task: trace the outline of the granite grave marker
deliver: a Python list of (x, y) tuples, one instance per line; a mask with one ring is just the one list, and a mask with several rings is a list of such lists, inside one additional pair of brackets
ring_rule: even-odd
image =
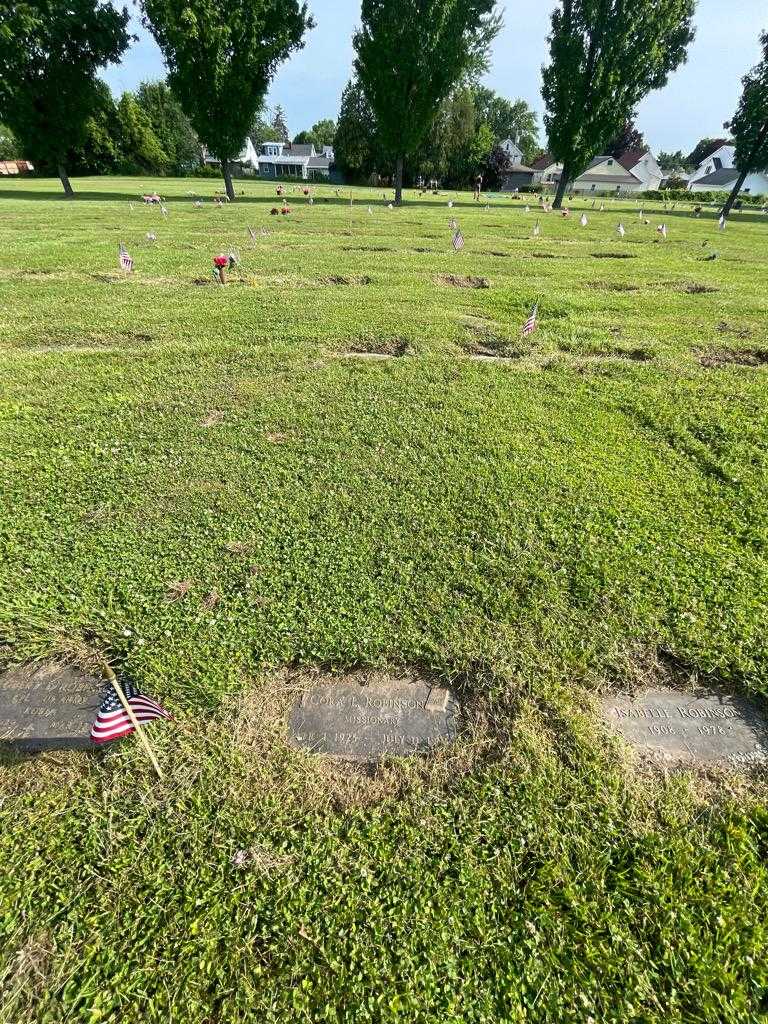
[(388, 756), (402, 756), (427, 753), (455, 737), (458, 705), (451, 691), (420, 680), (391, 677), (378, 677), (366, 685), (348, 679), (307, 689), (292, 710), (289, 733), (291, 742), (296, 746), (354, 761), (373, 762)]
[(721, 764), (736, 768), (746, 768), (768, 763), (768, 720), (757, 704), (747, 699), (710, 690), (699, 690), (695, 694), (666, 689), (654, 689), (636, 697), (620, 695), (603, 700), (603, 714), (613, 730), (618, 732), (634, 747), (647, 752), (659, 760), (668, 762), (685, 761), (702, 764)]
[(0, 674), (0, 751), (30, 751), (48, 749), (76, 749), (91, 747), (89, 734), (98, 709), (103, 689), (102, 681), (73, 667), (56, 663), (45, 663), (13, 667)]

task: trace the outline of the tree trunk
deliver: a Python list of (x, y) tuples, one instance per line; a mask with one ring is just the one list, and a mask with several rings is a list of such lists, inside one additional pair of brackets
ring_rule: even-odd
[(742, 187), (748, 175), (749, 171), (742, 171), (739, 176), (730, 195), (721, 212), (722, 217), (727, 219), (738, 197)]
[[(722, 216), (727, 219), (737, 199), (743, 185), (750, 170), (746, 170), (740, 174), (728, 199), (721, 212)], [(768, 120), (763, 124), (746, 164), (748, 168), (752, 166), (755, 159), (758, 153), (768, 138)]]
[(396, 163), (395, 186), (395, 205), (399, 206), (402, 205), (403, 172), (404, 162), (403, 157), (398, 157)]
[(63, 164), (59, 164), (58, 169), (58, 175), (63, 187), (65, 198), (69, 199), (74, 197), (74, 192), (71, 186), (66, 169)]
[(570, 168), (568, 165), (564, 165), (554, 201), (552, 205), (554, 209), (561, 209), (562, 205), (562, 201), (569, 183), (570, 173)]
[(224, 178), (226, 193), (230, 201), (234, 201), (235, 197), (232, 180), (229, 162), (228, 160), (222, 159), (221, 164), (222, 173)]

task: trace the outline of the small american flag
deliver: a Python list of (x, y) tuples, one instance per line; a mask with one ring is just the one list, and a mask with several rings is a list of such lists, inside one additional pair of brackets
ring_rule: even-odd
[(453, 236), (452, 243), (455, 251), (459, 251), (463, 249), (465, 244), (465, 241), (460, 229), (457, 228)]
[(128, 272), (132, 271), (133, 267), (133, 258), (129, 255), (122, 242), (119, 243), (119, 264), (122, 269)]
[(458, 224), (455, 218), (451, 218), (449, 221), (449, 227), (452, 232), (455, 232), (458, 228)]
[(539, 306), (537, 302), (533, 307), (527, 320), (523, 327), (522, 332), (523, 337), (528, 336), (533, 333), (537, 326), (538, 312)]
[[(92, 727), (90, 737), (93, 743), (102, 744), (129, 735), (134, 731), (134, 727), (119, 698), (111, 684), (105, 692), (96, 718)], [(154, 700), (144, 695), (130, 682), (116, 684), (121, 686), (127, 700), (139, 724), (145, 724), (157, 719), (170, 719), (171, 715)]]
[(664, 223), (656, 229), (663, 239), (666, 239), (668, 233), (666, 223)]
[(588, 219), (586, 215), (587, 214), (582, 214), (582, 215), (580, 219), (580, 223), (582, 227), (586, 227), (588, 224)]
[(720, 218), (719, 219), (719, 229), (721, 230), (725, 230), (726, 225), (726, 221), (725, 216), (721, 214)]
[(256, 236), (255, 232), (252, 227), (248, 226), (248, 230), (251, 240), (255, 242), (256, 240)]
[(617, 229), (619, 235), (622, 239), (625, 236), (626, 232), (624, 226), (622, 222), (620, 222)]
[(161, 212), (164, 218), (168, 216), (168, 212), (167, 208), (163, 205), (161, 203)]
[(541, 230), (538, 218), (533, 228), (533, 237), (538, 238), (540, 235)]

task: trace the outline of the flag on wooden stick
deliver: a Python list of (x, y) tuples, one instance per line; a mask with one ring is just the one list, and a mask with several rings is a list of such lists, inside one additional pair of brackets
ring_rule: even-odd
[(458, 226), (453, 236), (452, 243), (455, 251), (459, 251), (463, 249), (465, 244), (464, 238)]
[[(160, 704), (140, 692), (131, 682), (116, 682), (107, 688), (91, 730), (90, 739), (96, 744), (103, 744), (131, 734), (136, 730), (136, 722), (140, 725), (159, 719), (171, 720), (171, 716)], [(114, 687), (121, 687), (125, 701), (121, 701), (120, 696)], [(125, 706), (126, 702), (133, 713), (132, 717)]]
[(624, 238), (626, 231), (622, 222), (620, 222), (617, 229), (618, 233), (621, 238)]

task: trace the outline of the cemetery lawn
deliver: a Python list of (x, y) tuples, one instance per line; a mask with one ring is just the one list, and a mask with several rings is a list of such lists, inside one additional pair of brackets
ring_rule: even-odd
[[(646, 226), (633, 199), (600, 211), (578, 200), (572, 218), (539, 214), (504, 196), (477, 207), (470, 195), (409, 197), (404, 209), (388, 210), (379, 190), (316, 188), (314, 205), (291, 193), (291, 215), (274, 217), (275, 186), (245, 181), (243, 199), (220, 209), (211, 202), (218, 180), (76, 180), (77, 199), (64, 202), (54, 181), (3, 181), (0, 194), (0, 663), (103, 653), (176, 715), (150, 732), (167, 779), (158, 783), (134, 739), (92, 754), (65, 752), (0, 760), (0, 1022), (435, 1024), (754, 1022), (768, 1019), (768, 817), (765, 778), (652, 768), (634, 759), (600, 726), (599, 696), (619, 689), (707, 682), (768, 700), (768, 217), (757, 211), (738, 214), (721, 234), (714, 213), (645, 205)], [(288, 748), (283, 721), (301, 670), (411, 666), (455, 687), (465, 706), (463, 738), (430, 761), (393, 761), (370, 773)], [(241, 261), (226, 289), (213, 284), (212, 256), (236, 247)], [(166, 198), (167, 218), (137, 197), (155, 187)], [(520, 327), (539, 300), (540, 329), (523, 340)], [(448, 217), (459, 220), (467, 248), (452, 251)], [(129, 277), (116, 264), (120, 240), (136, 261)]]

